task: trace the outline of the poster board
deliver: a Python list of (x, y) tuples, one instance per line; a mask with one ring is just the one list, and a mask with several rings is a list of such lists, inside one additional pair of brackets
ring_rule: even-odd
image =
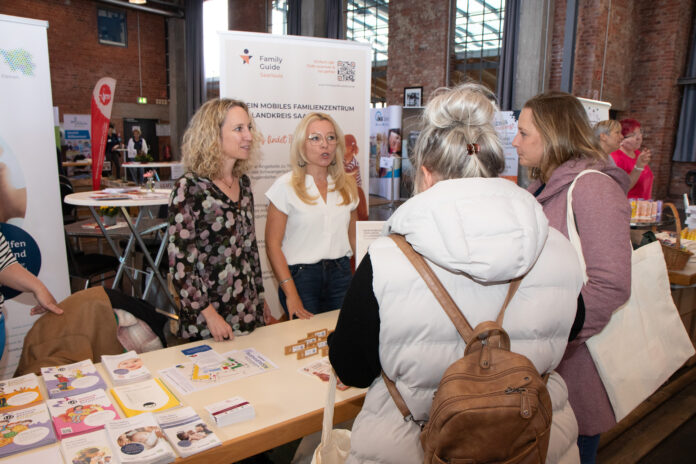
[(368, 198), (369, 109), (371, 69), (371, 47), (367, 44), (349, 41), (292, 36), (279, 36), (257, 33), (231, 31), (220, 33), (220, 97), (241, 99), (247, 103), (257, 126), (263, 137), (261, 162), (249, 173), (255, 202), (256, 235), (261, 258), (266, 300), (274, 316), (279, 317), (282, 313), (277, 294), (277, 285), (265, 252), (264, 234), (267, 204), (265, 193), (277, 178), (290, 170), (289, 159), (290, 144), (295, 127), (306, 114), (316, 111), (327, 113), (334, 118), (345, 134), (354, 136), (358, 146), (357, 158), (365, 197)]
[(589, 119), (590, 125), (593, 127), (596, 123), (600, 121), (609, 119), (609, 111), (611, 107), (611, 103), (602, 101), (594, 100), (578, 97), (578, 99), (584, 107)]
[[(19, 262), (40, 278), (59, 302), (70, 294), (65, 244), (61, 232), (63, 228), (54, 129), (47, 37), (48, 22), (0, 15), (0, 163), (4, 164), (9, 175), (0, 177), (0, 187), (3, 191), (3, 206), (7, 206), (8, 190), (24, 192), (26, 203), (21, 213), (12, 213), (13, 217), (0, 219), (0, 226)], [(3, 288), (7, 334), (6, 346), (0, 365), (0, 379), (11, 378), (17, 365), (26, 333), (33, 324), (37, 316), (30, 316), (29, 311), (36, 303), (32, 294), (22, 294)]]

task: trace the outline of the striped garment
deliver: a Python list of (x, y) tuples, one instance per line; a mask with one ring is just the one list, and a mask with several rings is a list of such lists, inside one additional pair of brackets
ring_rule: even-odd
[[(9, 245), (5, 239), (4, 235), (0, 231), (0, 273), (7, 267), (17, 262), (11, 250)], [(0, 291), (0, 308), (2, 308), (4, 297)]]

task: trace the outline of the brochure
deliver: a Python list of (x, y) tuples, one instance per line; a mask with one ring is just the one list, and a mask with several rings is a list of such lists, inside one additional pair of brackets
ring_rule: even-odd
[(88, 392), (99, 388), (104, 389), (107, 387), (104, 381), (97, 371), (92, 361), (88, 360), (61, 366), (40, 368), (48, 392), (49, 398), (62, 398)]
[(138, 383), (114, 387), (111, 391), (114, 398), (119, 405), (126, 416), (131, 417), (146, 412), (157, 412), (181, 405), (179, 401), (159, 379), (151, 379)]
[(113, 385), (124, 385), (150, 379), (152, 376), (140, 357), (135, 351), (130, 351), (126, 353), (118, 355), (104, 355), (101, 357), (103, 366), (112, 381)]
[(46, 404), (41, 404), (3, 414), (0, 421), (0, 457), (34, 448), (56, 442), (56, 436), (54, 432), (48, 410)]
[(21, 408), (43, 401), (43, 398), (39, 388), (38, 377), (32, 373), (23, 376), (7, 380), (0, 381), (0, 413), (7, 411), (15, 410)]
[(167, 412), (159, 413), (156, 418), (165, 434), (176, 451), (184, 458), (222, 444), (216, 435), (191, 407), (186, 407)]
[[(298, 371), (306, 375), (317, 378), (324, 382), (328, 382), (329, 380), (332, 367), (328, 357), (324, 357), (302, 367)], [(349, 388), (338, 379), (336, 389), (343, 391)]]
[(252, 405), (247, 401), (240, 397), (234, 397), (218, 402), (214, 403), (205, 407), (211, 418), (217, 425), (221, 427), (255, 418), (255, 411)]
[(46, 400), (59, 439), (65, 437), (101, 429), (109, 421), (120, 418), (116, 410), (103, 389), (64, 398)]
[(167, 441), (153, 414), (145, 413), (126, 419), (116, 420), (108, 423), (105, 428), (110, 442), (121, 463), (126, 464), (130, 463), (147, 464), (173, 461), (176, 457), (175, 453)]
[(61, 449), (66, 462), (72, 464), (95, 464), (118, 464), (117, 450), (109, 441), (108, 436), (104, 430), (99, 430), (93, 432), (63, 439), (60, 443)]

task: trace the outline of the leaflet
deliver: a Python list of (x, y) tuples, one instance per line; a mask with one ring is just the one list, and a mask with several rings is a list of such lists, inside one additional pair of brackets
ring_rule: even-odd
[(178, 400), (162, 383), (159, 379), (151, 379), (143, 382), (114, 387), (111, 391), (114, 398), (119, 405), (126, 416), (131, 417), (146, 412), (157, 412), (181, 405)]
[(59, 439), (70, 436), (102, 429), (107, 422), (120, 418), (116, 410), (103, 389), (68, 397), (46, 400)]
[[(118, 451), (110, 442), (107, 434), (104, 429), (64, 439), (59, 443), (66, 463), (81, 463), (118, 464)], [(54, 462), (52, 461), (43, 461), (46, 462)]]
[(40, 369), (48, 392), (49, 398), (63, 398), (69, 396), (73, 396), (100, 388), (105, 390), (106, 386), (104, 381), (97, 371), (91, 360), (87, 359), (76, 363), (53, 367), (45, 367)]
[(123, 385), (143, 381), (151, 378), (152, 376), (149, 370), (144, 364), (139, 355), (134, 351), (130, 351), (126, 353), (118, 355), (102, 355), (101, 359), (104, 368), (111, 379), (114, 385)]
[(253, 348), (242, 350), (236, 350), (218, 355), (222, 358), (216, 365), (211, 362), (216, 353), (204, 355), (203, 367), (195, 362), (187, 362), (159, 371), (160, 376), (169, 385), (177, 389), (180, 393), (185, 395), (246, 377), (264, 373), (278, 368), (271, 360)]
[(134, 417), (109, 422), (106, 426), (106, 430), (110, 444), (113, 446), (120, 462), (124, 464), (133, 463), (171, 462), (177, 457), (167, 441), (153, 414), (145, 413)]
[(7, 380), (0, 381), (0, 413), (25, 407), (43, 401), (43, 398), (39, 388), (38, 377), (32, 373), (22, 376)]
[(165, 434), (177, 452), (183, 457), (187, 457), (222, 444), (216, 435), (191, 407), (186, 407), (167, 412), (159, 413), (156, 418)]
[(0, 423), (0, 457), (24, 451), (48, 444), (56, 442), (56, 438), (47, 407), (44, 403), (37, 405), (3, 414)]

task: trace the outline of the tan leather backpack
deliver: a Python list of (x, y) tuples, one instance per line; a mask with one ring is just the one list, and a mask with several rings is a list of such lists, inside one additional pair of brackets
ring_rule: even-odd
[(513, 280), (497, 320), (482, 322), (473, 330), (440, 281), (425, 261), (402, 236), (391, 234), (392, 238), (418, 271), (438, 300), (466, 343), (464, 356), (449, 366), (443, 376), (435, 393), (428, 420), (418, 421), (413, 417), (393, 382), (382, 372), (383, 379), (403, 418), (422, 424), (421, 441), (424, 452), (424, 463), (452, 463), (465, 464), (488, 463), (544, 463), (548, 449), (552, 414), (551, 400), (546, 387), (547, 376), (542, 378), (530, 360), (524, 356), (510, 351), (510, 340), (502, 325), (505, 310), (520, 284), (521, 279)]

